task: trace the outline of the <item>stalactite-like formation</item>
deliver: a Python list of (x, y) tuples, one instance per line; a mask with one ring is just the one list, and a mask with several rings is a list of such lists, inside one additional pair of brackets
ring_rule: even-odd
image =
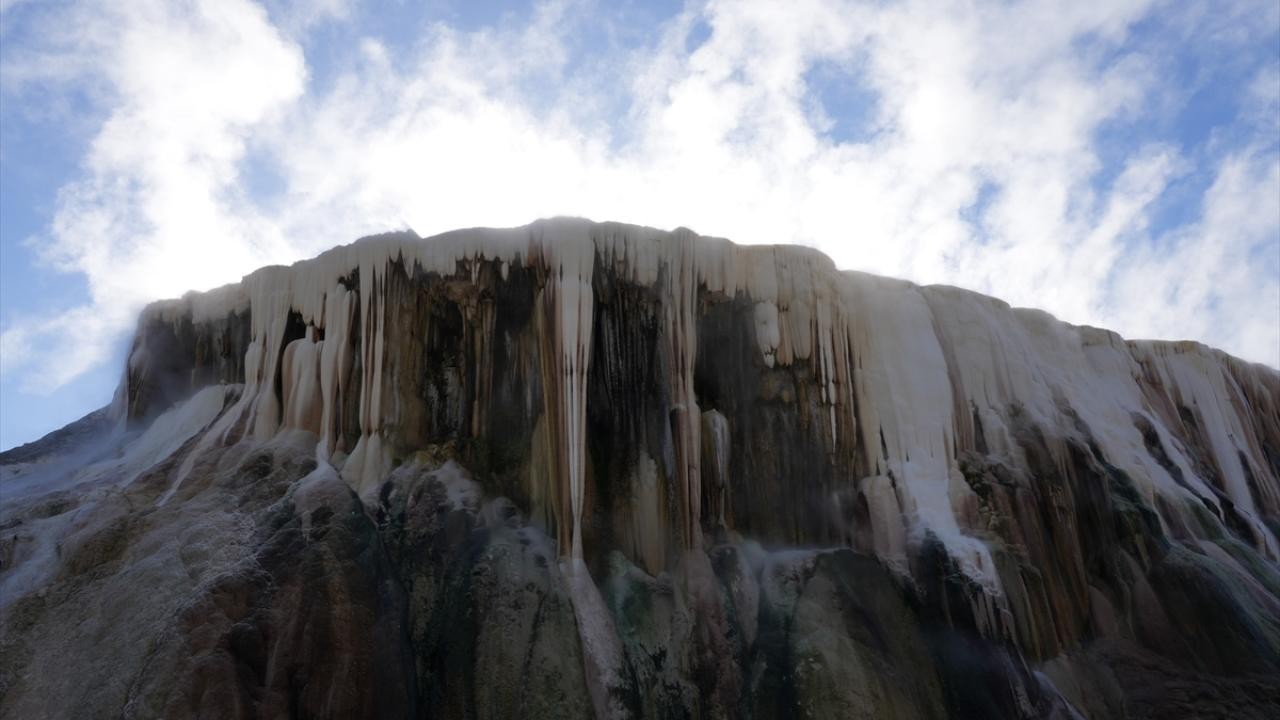
[(539, 336), (542, 342), (543, 396), (550, 440), (552, 493), (555, 498), (561, 545), (574, 560), (582, 559), (582, 520), (586, 481), (586, 386), (589, 367), (594, 300), (591, 282), (594, 248), (581, 227), (573, 227), (571, 236), (563, 238), (562, 244), (540, 245), (530, 249), (542, 252), (542, 262), (546, 268), (546, 279), (537, 301), (543, 319)]
[[(1065, 717), (1067, 700), (1089, 718), (1124, 717), (1126, 703), (1175, 688), (1164, 714), (1200, 716), (1224, 686), (1254, 709), (1276, 704), (1280, 652), (1280, 372), (1194, 343), (1130, 341), (966, 291), (839, 271), (820, 252), (795, 246), (742, 246), (692, 233), (559, 218), (509, 230), (469, 229), (426, 239), (407, 233), (370, 237), (291, 266), (263, 268), (233, 285), (152, 305), (142, 315), (113, 412), (128, 425), (113, 441), (31, 470), (40, 450), (18, 449), (0, 461), (7, 497), (0, 515), (0, 604), (22, 627), (0, 638), (17, 671), (0, 668), (0, 694), (27, 716), (92, 701), (95, 713), (174, 717), (205, 701), (230, 715), (410, 716), (424, 709), (479, 716), (702, 716)], [(104, 672), (79, 696), (40, 671), (68, 655), (53, 644), (81, 635), (113, 637), (140, 679), (122, 683)], [(146, 620), (147, 644), (120, 629), (123, 616)], [(154, 584), (157, 599), (139, 603), (136, 588)]]
[[(1280, 514), (1280, 374), (1192, 343), (1127, 342), (1107, 331), (1070, 325), (969, 292), (837, 271), (822, 254), (796, 247), (746, 247), (693, 234), (560, 218), (517, 229), (461, 231), (423, 240), (407, 234), (372, 237), (287, 268), (266, 268), (227, 288), (154, 306), (144, 315), (123, 394), (137, 417), (202, 382), (244, 382), (240, 400), (215, 428), (218, 443), (249, 436), (264, 442), (284, 428), (315, 433), (318, 457), (330, 462), (367, 503), (375, 502), (383, 480), (397, 464), (442, 442), (455, 444), (470, 465), (489, 468), (493, 489), (524, 501), (558, 541), (560, 555), (596, 564), (615, 546), (653, 573), (702, 546), (707, 529), (790, 543), (839, 543), (870, 551), (904, 574), (919, 574), (933, 545), (971, 583), (972, 621), (991, 637), (1012, 637), (1030, 647), (1061, 648), (1081, 636), (1097, 569), (1090, 566), (1094, 505), (1121, 491), (1153, 511), (1154, 531), (1201, 544), (1229, 531), (1274, 563)], [(158, 356), (190, 337), (201, 350), (172, 373)], [(1056, 507), (1061, 519), (1047, 526), (1032, 507)], [(1138, 563), (1154, 563), (1149, 547), (1133, 547)], [(1097, 490), (1098, 483), (1119, 483), (1120, 491)]]
[[(406, 381), (386, 349), (408, 339), (388, 336), (388, 316), (416, 302), (405, 289), (453, 282), (445, 296), (465, 325), (463, 392), (469, 424), (459, 439), (484, 437), (495, 409), (494, 348), (532, 334), (538, 355), (510, 360), (532, 364), (524, 392), (540, 396), (539, 412), (522, 425), (532, 445), (537, 426), (546, 449), (541, 466), (522, 469), (528, 497), (544, 497), (564, 554), (581, 558), (601, 479), (590, 455), (587, 398), (594, 330), (608, 319), (594, 312), (601, 281), (642, 287), (659, 312), (662, 362), (663, 437), (646, 439), (642, 454), (658, 459), (658, 481), (667, 491), (635, 494), (641, 502), (673, 501), (676, 542), (687, 549), (699, 547), (704, 519), (738, 518), (739, 529), (797, 542), (864, 535), (884, 559), (902, 563), (905, 548), (935, 537), (967, 573), (999, 595), (999, 580), (977, 509), (981, 500), (964, 476), (961, 459), (974, 452), (1025, 466), (1022, 430), (1031, 425), (1058, 437), (1080, 437), (1129, 478), (1168, 529), (1197, 527), (1181, 508), (1203, 504), (1217, 520), (1248, 528), (1249, 539), (1266, 557), (1277, 557), (1274, 520), (1280, 512), (1277, 454), (1277, 373), (1189, 343), (1128, 343), (1106, 331), (1075, 327), (974, 294), (837, 271), (826, 257), (801, 247), (742, 247), (692, 234), (559, 218), (519, 229), (460, 231), (425, 240), (403, 234), (370, 238), (287, 268), (266, 268), (225, 289), (153, 306), (144, 317), (127, 384), (133, 416), (146, 414), (153, 387), (174, 382), (155, 376), (157, 327), (209, 333), (247, 319), (251, 332), (242, 363), (227, 364), (218, 380), (246, 383), (235, 428), (263, 440), (287, 426), (316, 433), (322, 455), (341, 467), (341, 476), (367, 498), (394, 464), (426, 443), (421, 426), (408, 436), (401, 420), (424, 397), (405, 397)], [(724, 477), (723, 465), (765, 450), (740, 444), (787, 443), (787, 431), (824, 450), (822, 478), (783, 475), (805, 470), (773, 452), (764, 457), (775, 477), (752, 476), (748, 460), (743, 481)], [(796, 507), (829, 519), (786, 518), (764, 527), (748, 513), (734, 514), (735, 497), (762, 482), (803, 499)], [(714, 352), (698, 334), (718, 311), (757, 349), (753, 356), (715, 360), (718, 375), (699, 386), (698, 365)], [(538, 286), (528, 291), (534, 321), (495, 333), (502, 320), (492, 299), (514, 267), (534, 274)], [(731, 416), (720, 394), (747, 391), (792, 408), (796, 429)], [(706, 427), (715, 428), (715, 481), (727, 487), (703, 488)], [(1070, 464), (1066, 445), (1049, 445), (1059, 468)], [(870, 527), (849, 531), (857, 507)], [(702, 410), (717, 411), (710, 426)], [(664, 508), (642, 511), (661, 518)], [(717, 507), (704, 513), (704, 497)]]

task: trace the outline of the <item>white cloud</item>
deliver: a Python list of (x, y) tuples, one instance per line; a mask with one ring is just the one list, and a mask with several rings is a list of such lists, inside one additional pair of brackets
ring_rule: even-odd
[(264, 4), (273, 17), (277, 17), (277, 25), (287, 36), (294, 37), (304, 34), (318, 25), (327, 21), (349, 20), (353, 13), (353, 0), (264, 0)]
[[(823, 248), (840, 266), (970, 287), (1077, 322), (1107, 325), (1128, 335), (1199, 339), (1280, 366), (1280, 278), (1272, 265), (1248, 261), (1254, 254), (1280, 251), (1280, 194), (1274, 117), (1276, 66), (1261, 67), (1252, 88), (1256, 141), (1216, 157), (1201, 219), (1172, 230), (1153, 226), (1153, 206), (1172, 182), (1197, 168), (1177, 145), (1145, 141), (1103, 154), (1099, 133), (1184, 98), (1162, 73), (1168, 59), (1128, 46), (1134, 23), (1167, 7), (1140, 2), (903, 4), (724, 2), (690, 6), (641, 49), (584, 49), (584, 12), (608, 12), (588, 3), (543, 3), (527, 27), (504, 25), (472, 33), (432, 23), (410, 49), (367, 37), (337, 79), (309, 92), (297, 35), (315, 22), (351, 14), (345, 3), (317, 3), (286, 31), (276, 29), (265, 12), (246, 2), (78, 6), (93, 34), (6, 62), (7, 83), (102, 79), (108, 111), (80, 177), (62, 190), (53, 229), (40, 245), (50, 261), (89, 278), (93, 304), (46, 322), (23, 318), (3, 331), (5, 370), (51, 388), (97, 363), (142, 302), (236, 279), (260, 264), (299, 258), (365, 233), (408, 225), (424, 235), (460, 226), (516, 224), (562, 212), (669, 227), (680, 225), (746, 242), (801, 242)], [(876, 101), (867, 137), (833, 139), (811, 71), (819, 64), (842, 69)], [(248, 168), (262, 165), (279, 175), (281, 192), (265, 200), (244, 189)], [(100, 320), (65, 342), (58, 338), (88, 313)], [(691, 50), (688, 36), (700, 22), (711, 29), (706, 41)], [(1098, 187), (1096, 174), (1117, 167), (1115, 181)]]
[(1143, 334), (1153, 337), (1223, 338), (1229, 341), (1228, 349), (1242, 356), (1276, 365), (1276, 354), (1280, 352), (1280, 250), (1275, 241), (1280, 232), (1280, 164), (1274, 154), (1252, 149), (1224, 158), (1205, 198), (1203, 219), (1156, 244), (1134, 249), (1124, 259), (1124, 269), (1116, 273), (1117, 287), (1114, 299), (1103, 310), (1104, 316), (1143, 328)]
[(276, 33), (262, 9), (247, 2), (221, 1), (178, 4), (161, 2), (87, 3), (73, 8), (66, 35), (55, 37), (45, 52), (6, 62), (5, 71), (20, 84), (83, 77), (110, 107), (83, 163), (83, 175), (61, 189), (50, 236), (33, 241), (42, 258), (56, 268), (85, 274), (92, 303), (52, 318), (21, 317), (3, 331), (4, 371), (26, 371), (30, 385), (51, 388), (64, 384), (106, 357), (113, 341), (132, 324), (134, 313), (147, 301), (225, 282), (255, 265), (291, 256), (273, 220), (261, 217), (236, 185), (249, 138), (302, 93), (305, 72), (301, 52)]

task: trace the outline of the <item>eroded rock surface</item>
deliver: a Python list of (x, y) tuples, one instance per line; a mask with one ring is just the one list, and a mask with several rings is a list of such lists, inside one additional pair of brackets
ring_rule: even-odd
[(153, 305), (143, 314), (115, 404), (42, 440), (0, 455), (0, 654), (0, 714), (4, 717), (207, 717), (1034, 718), (1277, 717), (1280, 694), (1280, 373), (1193, 343), (1133, 342), (964, 291), (837, 271), (824, 255), (797, 247), (743, 247), (693, 234), (560, 218), (517, 229), (371, 237), (290, 267), (263, 268), (238, 284)]

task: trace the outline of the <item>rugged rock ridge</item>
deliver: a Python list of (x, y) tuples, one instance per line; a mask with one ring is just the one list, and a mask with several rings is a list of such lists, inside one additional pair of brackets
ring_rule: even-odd
[[(64, 442), (5, 453), (5, 560), (0, 581), (6, 611), (4, 649), (16, 668), (0, 676), (6, 714), (59, 707), (70, 699), (128, 715), (232, 714), (698, 717), (866, 716), (871, 717), (1139, 717), (1218, 710), (1268, 717), (1280, 700), (1280, 373), (1193, 343), (1134, 342), (955, 288), (928, 287), (836, 269), (823, 254), (795, 246), (747, 247), (690, 233), (556, 218), (519, 229), (370, 237), (290, 267), (262, 268), (235, 285), (150, 306), (142, 317), (114, 411), (123, 423), (116, 435), (68, 454)], [(38, 675), (71, 646), (123, 619), (152, 637), (146, 656), (108, 668), (85, 661), (95, 700)], [(59, 623), (101, 596), (120, 602), (115, 616), (69, 629)], [(146, 609), (129, 606), (141, 577), (163, 589)]]

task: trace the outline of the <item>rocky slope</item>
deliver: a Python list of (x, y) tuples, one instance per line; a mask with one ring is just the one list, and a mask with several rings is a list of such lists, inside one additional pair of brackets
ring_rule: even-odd
[(836, 269), (823, 254), (797, 247), (743, 247), (693, 234), (560, 218), (510, 230), (469, 229), (423, 240), (406, 233), (373, 237), (291, 266), (262, 268), (238, 284), (153, 305), (144, 311), (114, 406), (0, 458), (4, 501), (0, 516), (0, 715), (7, 717), (229, 717), (1015, 718), (1276, 717), (1280, 706), (1280, 373), (1193, 343), (1135, 342), (952, 287), (928, 287)]

